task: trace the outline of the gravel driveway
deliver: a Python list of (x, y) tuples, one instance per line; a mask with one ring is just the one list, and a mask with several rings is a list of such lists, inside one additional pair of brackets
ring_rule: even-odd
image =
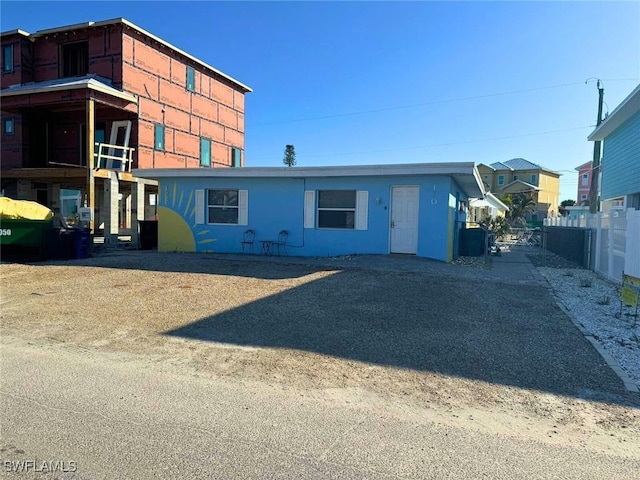
[(572, 440), (594, 441), (593, 426), (604, 430), (602, 438), (608, 439), (610, 429), (639, 437), (638, 397), (627, 393), (622, 383), (562, 311), (526, 260), (500, 260), (491, 267), (450, 265), (413, 258), (371, 257), (328, 259), (263, 258), (147, 252), (123, 252), (82, 260), (33, 264), (2, 264), (2, 334), (8, 342), (14, 337), (28, 340), (44, 349), (54, 344), (89, 354), (101, 350), (145, 358), (155, 369), (178, 368), (191, 375), (208, 375), (240, 382), (251, 380), (307, 392), (316, 390), (339, 392), (356, 389), (403, 404), (455, 411), (485, 409), (488, 429), (500, 415), (542, 419), (553, 433), (561, 425), (574, 429)]

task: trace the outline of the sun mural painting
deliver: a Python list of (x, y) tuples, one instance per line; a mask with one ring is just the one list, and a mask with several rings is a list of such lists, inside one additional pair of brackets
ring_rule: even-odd
[(211, 244), (217, 240), (205, 237), (211, 232), (206, 225), (195, 223), (197, 205), (194, 196), (194, 190), (190, 191), (185, 203), (185, 190), (181, 188), (178, 196), (178, 184), (174, 183), (172, 189), (167, 184), (163, 189), (159, 197), (158, 214), (158, 251), (194, 252), (199, 251), (211, 251)]

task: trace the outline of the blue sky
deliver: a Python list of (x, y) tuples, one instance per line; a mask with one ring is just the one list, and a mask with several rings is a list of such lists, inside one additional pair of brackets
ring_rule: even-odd
[(596, 122), (597, 92), (595, 82), (585, 83), (592, 76), (603, 80), (607, 107), (610, 112), (640, 83), (640, 3), (632, 2), (244, 2), (1, 2), (1, 31), (19, 28), (30, 32), (52, 27), (122, 16), (254, 88), (246, 100), (246, 166), (280, 166), (285, 144), (295, 144), (299, 166), (322, 165), (470, 161), (488, 163), (520, 157), (562, 172), (561, 199), (576, 198), (577, 174), (573, 169), (592, 158), (593, 145), (585, 140)]

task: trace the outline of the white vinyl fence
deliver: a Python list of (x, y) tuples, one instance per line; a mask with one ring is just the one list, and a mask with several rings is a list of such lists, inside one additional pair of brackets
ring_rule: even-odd
[(544, 225), (550, 227), (554, 226), (584, 228), (593, 229), (595, 233), (595, 243), (594, 247), (595, 255), (594, 270), (613, 280), (621, 282), (623, 273), (636, 277), (640, 277), (640, 210), (629, 209), (625, 210), (613, 210), (608, 213), (602, 213), (583, 215), (577, 218), (562, 217), (545, 219)]

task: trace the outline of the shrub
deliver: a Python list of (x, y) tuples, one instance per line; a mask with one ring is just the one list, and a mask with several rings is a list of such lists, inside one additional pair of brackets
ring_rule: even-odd
[(586, 277), (582, 277), (580, 280), (580, 286), (583, 287), (587, 288), (592, 286), (592, 281), (590, 278)]

